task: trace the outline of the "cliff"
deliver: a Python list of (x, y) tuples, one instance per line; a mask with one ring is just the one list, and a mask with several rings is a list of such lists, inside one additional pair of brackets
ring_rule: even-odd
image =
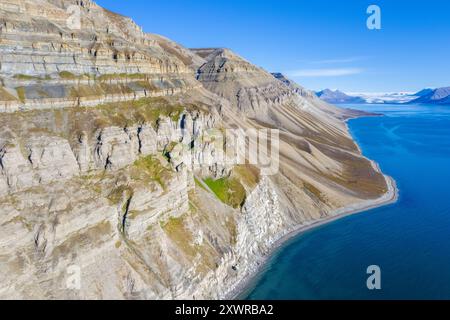
[[(312, 93), (280, 75), (274, 76), (227, 49), (187, 49), (161, 36), (146, 34), (130, 19), (110, 12), (89, 1), (49, 0), (0, 0), (0, 74), (2, 81), (0, 98), (0, 298), (75, 299), (213, 299), (225, 297), (244, 279), (251, 274), (276, 241), (293, 230), (339, 214), (339, 209), (382, 197), (388, 190), (386, 179), (369, 160), (363, 157), (351, 137), (343, 120), (352, 115), (320, 100)], [(262, 165), (220, 161), (220, 147), (233, 145), (232, 139), (218, 140), (206, 132), (222, 133), (229, 129), (280, 129), (280, 168), (271, 175), (264, 175)], [(69, 5), (76, 5), (81, 11), (81, 30), (72, 30), (66, 26)], [(66, 284), (74, 266), (80, 273), (80, 287), (76, 289)], [(240, 156), (239, 151), (231, 156), (233, 161)]]

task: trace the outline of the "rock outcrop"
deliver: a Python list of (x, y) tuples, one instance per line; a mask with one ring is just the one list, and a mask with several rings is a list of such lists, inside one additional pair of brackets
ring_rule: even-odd
[[(87, 0), (7, 0), (0, 3), (0, 157), (0, 298), (53, 299), (216, 299), (226, 297), (244, 279), (252, 273), (275, 242), (292, 230), (335, 215), (338, 209), (381, 197), (388, 190), (385, 178), (360, 152), (342, 120), (353, 115), (319, 100), (315, 95), (279, 74), (273, 75), (225, 49), (188, 49), (161, 36), (146, 34), (130, 19), (110, 12)], [(279, 170), (264, 176), (263, 165), (236, 161), (246, 152), (237, 150), (224, 162), (223, 147), (240, 148), (226, 133), (228, 129), (251, 132), (279, 128)], [(71, 5), (81, 12), (81, 28), (74, 30), (67, 25)]]

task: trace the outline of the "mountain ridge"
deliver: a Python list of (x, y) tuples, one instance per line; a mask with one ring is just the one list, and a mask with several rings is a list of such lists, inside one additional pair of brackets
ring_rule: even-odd
[(348, 103), (363, 103), (366, 101), (360, 97), (356, 97), (350, 96), (341, 91), (337, 90), (333, 91), (329, 89), (326, 89), (316, 93), (318, 97), (325, 101), (329, 103), (335, 104)]
[(430, 104), (443, 105), (450, 105), (450, 87), (441, 87), (443, 88), (429, 89), (425, 89), (416, 94), (419, 97), (416, 99), (411, 101), (410, 103)]
[(425, 88), (416, 93), (408, 92), (371, 93), (360, 93), (356, 92), (347, 94), (338, 90), (334, 91), (327, 89), (316, 93), (321, 99), (329, 103), (342, 104), (346, 103), (351, 104), (356, 103), (379, 104), (425, 104), (448, 105), (450, 102), (450, 87), (443, 87), (441, 88)]

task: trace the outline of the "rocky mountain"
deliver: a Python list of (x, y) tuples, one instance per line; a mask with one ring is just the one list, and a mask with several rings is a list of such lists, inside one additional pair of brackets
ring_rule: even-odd
[(325, 89), (325, 90), (318, 92), (317, 91), (317, 96), (328, 103), (335, 104), (350, 103), (348, 104), (357, 103), (364, 103), (367, 101), (360, 97), (350, 96), (338, 90), (333, 91), (329, 89)]
[(305, 98), (312, 99), (317, 98), (316, 94), (312, 91), (306, 89), (285, 76), (284, 74), (280, 73), (272, 73), (273, 76), (277, 79), (281, 81), (288, 86), (293, 90), (294, 90), (299, 94)]
[[(292, 231), (383, 200), (391, 191), (391, 185), (374, 163), (364, 157), (348, 132), (344, 119), (352, 116), (351, 112), (333, 107), (281, 75), (273, 75), (247, 61), (228, 49), (189, 49), (161, 36), (144, 33), (131, 19), (111, 12), (88, 0), (0, 0), (0, 11), (0, 299), (214, 299), (226, 297), (256, 270), (278, 240)], [(232, 135), (222, 136), (228, 129), (248, 133), (243, 142), (247, 148), (257, 129), (268, 130), (279, 129), (279, 170), (265, 175), (266, 164), (252, 161), (252, 154), (244, 153)], [(69, 23), (74, 8), (81, 11), (81, 28), (75, 29)], [(225, 147), (234, 151), (224, 160), (221, 150)], [(271, 149), (278, 143), (273, 139)]]
[(431, 94), (429, 93), (433, 93), (435, 89), (429, 88), (425, 88), (427, 89), (422, 89), (422, 90), (414, 94), (413, 95), (413, 96), (417, 97), (421, 97)]
[(446, 105), (450, 105), (450, 87), (442, 87), (444, 88), (430, 89), (425, 89), (414, 95), (418, 97), (417, 99), (411, 101), (411, 103), (429, 104)]
[(334, 91), (327, 89), (322, 91), (317, 93), (317, 94), (321, 99), (330, 103), (341, 104), (345, 103), (346, 104), (360, 103), (371, 104), (400, 104), (407, 103), (411, 102), (419, 97), (423, 94), (427, 94), (429, 89), (426, 89), (420, 92), (415, 94), (411, 92), (354, 92), (344, 93), (338, 90)]

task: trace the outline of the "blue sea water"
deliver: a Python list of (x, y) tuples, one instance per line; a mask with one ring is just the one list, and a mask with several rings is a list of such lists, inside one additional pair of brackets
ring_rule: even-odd
[[(251, 288), (243, 297), (251, 299), (450, 299), (450, 107), (405, 105), (351, 105), (356, 109), (382, 113), (385, 117), (362, 118), (349, 121), (349, 126), (352, 134), (362, 148), (364, 154), (379, 163), (384, 173), (394, 177), (400, 190), (400, 198), (398, 203), (356, 215), (350, 216), (300, 235), (287, 243), (276, 252)], [(371, 291), (367, 289), (367, 268), (371, 265), (378, 265), (381, 269), (381, 290)]]

